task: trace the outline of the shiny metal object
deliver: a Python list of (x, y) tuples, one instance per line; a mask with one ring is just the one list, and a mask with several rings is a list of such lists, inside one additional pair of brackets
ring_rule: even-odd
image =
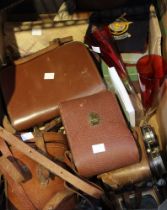
[(156, 133), (155, 132), (153, 128), (149, 125), (144, 125), (141, 129), (142, 132), (145, 145), (148, 157), (151, 171), (154, 177), (157, 178), (161, 178), (165, 173), (166, 175), (167, 171), (165, 163), (166, 162), (165, 159), (164, 155), (161, 153), (159, 144)]

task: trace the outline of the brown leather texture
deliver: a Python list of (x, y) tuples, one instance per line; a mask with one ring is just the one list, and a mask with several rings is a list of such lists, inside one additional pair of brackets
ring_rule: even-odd
[(115, 189), (118, 189), (123, 187), (126, 185), (133, 184), (138, 182), (148, 180), (150, 177), (151, 179), (151, 173), (149, 164), (143, 139), (142, 134), (140, 128), (136, 128), (136, 130), (138, 138), (137, 137), (141, 150), (141, 160), (139, 163), (129, 166), (106, 173), (99, 175), (98, 178), (102, 179), (102, 181), (110, 186)]
[[(25, 63), (11, 67), (1, 72), (0, 81), (1, 88), (11, 122), (13, 126), (16, 130), (23, 130), (39, 124), (48, 120), (49, 120), (58, 115), (58, 106), (60, 102), (72, 99), (94, 94), (105, 90), (106, 88), (99, 74), (95, 64), (84, 44), (77, 42), (72, 42), (59, 47), (58, 47)], [(45, 80), (44, 77), (45, 73), (54, 73), (54, 79)]]
[(80, 175), (87, 177), (100, 174), (111, 170), (116, 169), (139, 162), (139, 155), (138, 148), (134, 139), (128, 128), (124, 119), (117, 101), (113, 93), (106, 91), (94, 95), (62, 103), (60, 106), (60, 111), (64, 126), (66, 131), (69, 144), (72, 154), (75, 165)]
[[(39, 174), (39, 165), (34, 161), (33, 161), (26, 156), (16, 150), (12, 147), (10, 148), (14, 157), (15, 157), (21, 168), (23, 173), (26, 175), (27, 179), (24, 183), (21, 183), (21, 188), (22, 186), (23, 190), (28, 198), (36, 208), (37, 209), (41, 210), (56, 196), (57, 192), (59, 196), (60, 192), (62, 194), (65, 189), (64, 185), (64, 181), (58, 177), (51, 174), (50, 173), (50, 178), (47, 180), (45, 184), (42, 183), (40, 178), (41, 174)], [(44, 135), (47, 139), (46, 147), (47, 151), (51, 158), (55, 160), (63, 161), (64, 157), (64, 153), (67, 148), (64, 141), (60, 139), (60, 141), (57, 141), (57, 135), (51, 132), (52, 133), (49, 133)], [(20, 210), (26, 209), (26, 210), (30, 209), (25, 207), (25, 203), (19, 198), (15, 188), (8, 183), (7, 188), (7, 195), (10, 202), (10, 206), (15, 209)], [(69, 205), (68, 209), (73, 209), (75, 205), (74, 198), (73, 199), (68, 196)], [(35, 144), (31, 142), (32, 143), (27, 143), (29, 144), (33, 147), (35, 147)], [(59, 210), (65, 209), (63, 207), (59, 208), (59, 207), (54, 209)], [(58, 195), (56, 202), (58, 203), (59, 197)]]
[(19, 140), (19, 138), (10, 133), (4, 129), (5, 128), (0, 127), (0, 137), (4, 139), (8, 143), (19, 151), (23, 154), (30, 158), (32, 160), (39, 164), (43, 167), (48, 170), (53, 174), (61, 178), (65, 181), (69, 183), (76, 188), (88, 195), (94, 198), (99, 199), (104, 195), (104, 193), (103, 189), (99, 186), (91, 183), (86, 180), (84, 180), (76, 175), (75, 175), (67, 169), (63, 167), (60, 163), (55, 162), (47, 157), (43, 154), (42, 154), (23, 142)]

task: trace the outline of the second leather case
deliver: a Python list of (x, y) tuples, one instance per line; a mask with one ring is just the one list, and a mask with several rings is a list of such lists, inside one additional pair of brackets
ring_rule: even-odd
[(105, 91), (100, 93), (90, 96), (62, 103), (60, 106), (60, 110), (65, 129), (75, 165), (80, 175), (88, 177), (99, 174), (116, 169), (129, 165), (133, 164), (139, 161), (139, 155), (138, 148), (134, 139), (132, 135), (127, 126), (117, 101), (113, 93)]

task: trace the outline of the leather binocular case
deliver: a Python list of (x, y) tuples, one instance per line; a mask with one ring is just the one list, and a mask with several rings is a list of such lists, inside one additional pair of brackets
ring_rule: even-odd
[(138, 163), (119, 169), (115, 170), (99, 175), (98, 178), (102, 180), (105, 184), (107, 184), (113, 188), (114, 189), (118, 189), (124, 187), (124, 186), (140, 182), (144, 180), (146, 180), (150, 179), (152, 175), (151, 172), (147, 155), (145, 148), (145, 147), (142, 134), (140, 128), (136, 128), (136, 132), (140, 149), (141, 149), (141, 161)]
[(22, 131), (34, 127), (54, 118), (59, 115), (58, 107), (61, 102), (72, 99), (94, 94), (106, 90), (106, 87), (88, 50), (83, 43), (77, 42), (71, 42), (58, 47), (56, 43), (30, 56), (15, 61), (15, 65), (9, 67), (0, 73), (0, 84), (4, 101), (12, 126), (18, 131)]
[(140, 161), (140, 157), (137, 145), (134, 138), (132, 134), (129, 130), (124, 119), (118, 103), (113, 93), (108, 91), (105, 91), (100, 93), (78, 99), (73, 100), (64, 102), (60, 105), (60, 111), (63, 123), (67, 136), (68, 141), (71, 151), (74, 163), (78, 172), (82, 176), (89, 177), (101, 174), (105, 172), (131, 165)]

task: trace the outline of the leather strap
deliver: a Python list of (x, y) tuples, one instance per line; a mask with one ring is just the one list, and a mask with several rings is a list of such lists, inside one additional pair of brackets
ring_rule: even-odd
[[(44, 132), (43, 135), (45, 143), (53, 142), (55, 143), (59, 143), (63, 145), (66, 145), (67, 144), (67, 140), (65, 135), (61, 133), (51, 132)], [(26, 141), (26, 142), (31, 143), (37, 142), (36, 141), (36, 137), (35, 137), (31, 139)], [(20, 134), (18, 137), (20, 138)]]
[[(47, 185), (49, 182), (50, 174), (49, 170), (48, 170), (44, 167), (40, 165), (42, 164), (38, 164), (37, 167), (37, 175), (39, 180), (41, 184), (41, 185), (46, 186), (47, 186)], [(34, 132), (36, 139), (35, 144), (42, 154), (47, 155), (47, 150), (45, 144), (44, 138), (41, 132), (37, 129), (36, 128)]]
[(73, 37), (71, 36), (66, 36), (68, 37), (58, 38), (57, 38), (51, 41), (50, 44), (54, 44), (56, 42), (60, 43), (58, 44), (60, 45), (64, 45), (62, 44), (68, 43), (72, 41), (73, 41)]
[(15, 136), (4, 129), (5, 128), (0, 127), (0, 137), (4, 139), (11, 145), (13, 146), (19, 151), (27, 156), (31, 159), (35, 161), (43, 166), (54, 174), (58, 176), (78, 189), (91, 196), (95, 198), (99, 199), (104, 193), (102, 189), (94, 186), (90, 184), (76, 176), (71, 173), (62, 167), (58, 164), (53, 162), (43, 155), (38, 152), (34, 149), (30, 147), (23, 142), (22, 142)]
[(47, 153), (46, 147), (45, 144), (44, 138), (42, 134), (39, 130), (35, 130), (34, 134), (36, 138), (35, 143), (38, 149), (40, 149), (41, 152), (46, 155)]
[(60, 117), (55, 119), (54, 119), (48, 123), (47, 122), (44, 126), (44, 130), (42, 130), (42, 132), (46, 132), (50, 130), (61, 123), (62, 121)]
[(3, 122), (2, 123), (4, 128), (10, 132), (14, 134), (16, 133), (16, 131), (11, 124), (7, 116), (5, 115), (3, 118)]
[[(24, 210), (37, 210), (37, 209), (33, 204), (29, 198), (26, 194), (24, 190), (24, 189), (21, 184), (18, 183), (13, 179), (11, 171), (9, 174), (9, 172), (4, 165), (5, 164), (1, 164), (0, 168), (1, 172), (2, 172), (11, 188), (12, 188), (13, 192), (14, 193), (18, 196), (17, 197), (21, 199), (24, 204)], [(3, 154), (3, 155), (8, 156), (13, 156), (11, 152), (5, 142), (1, 139), (0, 140), (0, 149)]]
[(65, 160), (64, 161), (75, 173), (76, 175), (77, 173), (77, 172), (74, 164), (72, 160), (72, 156), (70, 151), (68, 149), (66, 152), (65, 150), (64, 157)]

